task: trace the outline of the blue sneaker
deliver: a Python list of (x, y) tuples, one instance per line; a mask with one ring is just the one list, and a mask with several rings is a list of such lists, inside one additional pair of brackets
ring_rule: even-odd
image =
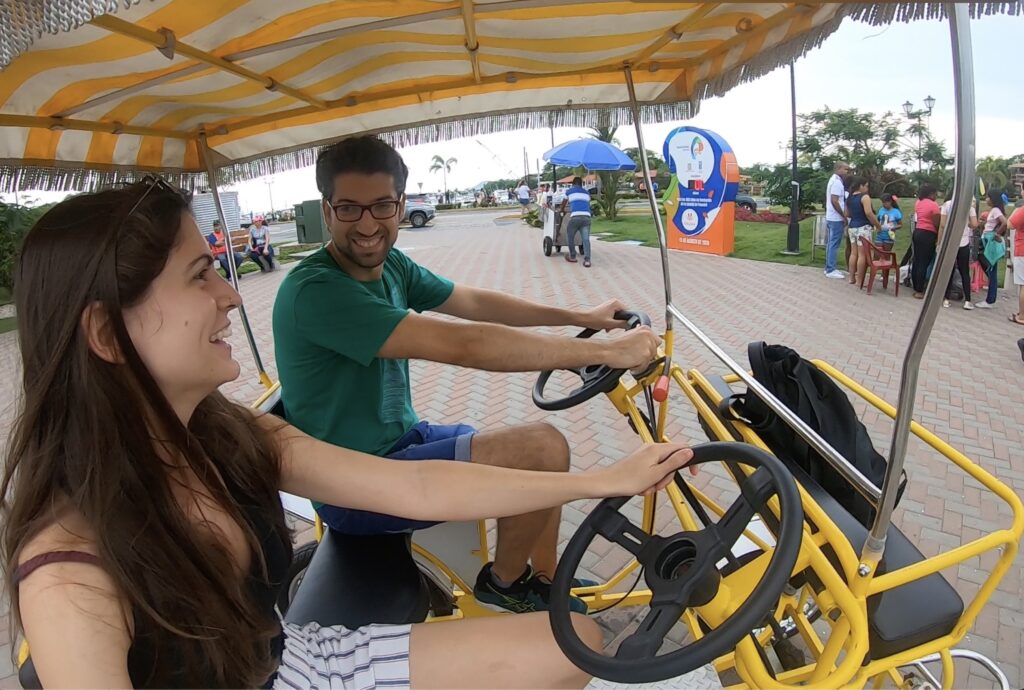
[[(550, 585), (539, 580), (533, 576), (532, 569), (528, 566), (522, 575), (507, 587), (502, 587), (495, 583), (491, 573), (492, 563), (487, 563), (479, 573), (473, 590), (474, 596), (480, 605), (491, 610), (502, 612), (523, 613), (549, 610)], [(570, 610), (579, 613), (587, 613), (587, 607), (583, 601), (574, 596), (570, 596)]]

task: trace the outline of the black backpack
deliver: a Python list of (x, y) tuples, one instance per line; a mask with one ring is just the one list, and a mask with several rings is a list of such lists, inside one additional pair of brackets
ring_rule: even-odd
[[(877, 487), (882, 487), (887, 461), (874, 448), (865, 426), (860, 422), (846, 394), (834, 380), (792, 349), (785, 346), (755, 342), (748, 345), (748, 355), (755, 379), (820, 435)], [(874, 517), (874, 508), (828, 461), (812, 448), (757, 396), (749, 391), (721, 401), (721, 413), (727, 419), (742, 421), (754, 429), (774, 454), (785, 463), (800, 467), (855, 518), (868, 528)], [(898, 504), (906, 484), (906, 473), (902, 474), (897, 497)]]

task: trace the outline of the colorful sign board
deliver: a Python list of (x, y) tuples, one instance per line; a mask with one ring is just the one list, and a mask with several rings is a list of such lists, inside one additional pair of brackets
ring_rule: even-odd
[(735, 199), (739, 181), (739, 169), (734, 155), (727, 142), (714, 132), (684, 125), (670, 132), (663, 146), (664, 157), (673, 175), (665, 203), (669, 248), (723, 255), (731, 253), (734, 248)]

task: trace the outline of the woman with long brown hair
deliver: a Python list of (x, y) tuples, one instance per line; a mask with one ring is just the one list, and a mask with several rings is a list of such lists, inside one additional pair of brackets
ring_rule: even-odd
[[(461, 686), (582, 687), (588, 679), (557, 650), (545, 614), (528, 614), (439, 625), (371, 626), (352, 631), (337, 627), (281, 625), (273, 604), (292, 555), (278, 490), (340, 505), (427, 520), (463, 520), (519, 514), (586, 497), (629, 495), (661, 488), (693, 454), (677, 445), (646, 446), (610, 468), (575, 474), (519, 471), (468, 463), (389, 461), (324, 444), (271, 417), (259, 416), (227, 400), (216, 388), (240, 375), (229, 344), (230, 312), (239, 305), (239, 295), (213, 271), (211, 252), (189, 213), (186, 199), (157, 177), (123, 189), (73, 197), (50, 210), (26, 236), (15, 274), (24, 393), (23, 409), (11, 436), (3, 485), (3, 562), (14, 620), (30, 644), (33, 661), (44, 687), (176, 687), (343, 686), (357, 676), (361, 687), (456, 687)], [(601, 636), (594, 622), (577, 616), (576, 625), (585, 641), (599, 649)]]

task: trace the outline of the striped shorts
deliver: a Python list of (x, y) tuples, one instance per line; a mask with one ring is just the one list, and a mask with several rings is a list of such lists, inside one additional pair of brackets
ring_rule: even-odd
[(314, 622), (302, 626), (283, 624), (285, 638), (281, 661), (272, 690), (370, 690), (374, 688), (394, 688), (408, 690), (410, 682), (409, 661), (409, 625), (371, 625), (352, 630), (339, 626), (321, 626)]

